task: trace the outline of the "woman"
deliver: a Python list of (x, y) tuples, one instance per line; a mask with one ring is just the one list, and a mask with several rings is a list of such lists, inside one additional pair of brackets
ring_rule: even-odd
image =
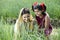
[(33, 28), (33, 18), (31, 14), (30, 13), (29, 9), (27, 8), (22, 8), (20, 12), (19, 16), (16, 22), (14, 29), (14, 38), (15, 36), (14, 40), (17, 40), (17, 37), (22, 37), (23, 34), (24, 36), (25, 31), (30, 32), (32, 32)]
[(50, 22), (50, 18), (47, 12), (46, 11), (46, 7), (44, 3), (39, 4), (36, 2), (32, 5), (32, 9), (35, 14), (35, 17), (39, 26), (39, 32), (42, 31), (40, 29), (44, 29), (44, 33), (46, 36), (47, 38), (49, 36), (52, 31), (52, 26)]

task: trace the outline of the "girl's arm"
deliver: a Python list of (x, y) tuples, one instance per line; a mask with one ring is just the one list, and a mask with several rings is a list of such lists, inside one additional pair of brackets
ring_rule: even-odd
[(46, 15), (45, 20), (45, 29), (47, 29), (48, 28), (50, 23), (50, 19), (48, 15)]
[(17, 40), (17, 36), (19, 29), (19, 20), (17, 18), (17, 20), (14, 27), (14, 40)]

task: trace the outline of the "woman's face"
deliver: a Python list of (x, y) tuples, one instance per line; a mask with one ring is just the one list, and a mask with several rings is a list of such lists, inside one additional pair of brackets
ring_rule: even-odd
[(34, 9), (35, 14), (36, 16), (40, 16), (42, 13), (43, 12), (37, 9)]
[(26, 13), (27, 14), (23, 14), (22, 17), (22, 18), (24, 22), (28, 22), (30, 19), (30, 14)]

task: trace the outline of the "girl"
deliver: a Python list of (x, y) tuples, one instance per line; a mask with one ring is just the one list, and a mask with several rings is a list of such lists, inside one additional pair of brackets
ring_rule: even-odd
[(44, 3), (39, 4), (36, 2), (32, 5), (32, 9), (36, 16), (35, 17), (39, 26), (39, 32), (42, 31), (40, 29), (44, 29), (44, 33), (46, 36), (47, 38), (49, 36), (52, 31), (52, 27), (50, 22), (50, 18), (47, 12), (46, 11), (46, 7)]
[(25, 31), (31, 32), (33, 29), (33, 18), (31, 14), (30, 16), (30, 12), (28, 8), (22, 8), (20, 12), (19, 16), (16, 22), (14, 29), (14, 38), (15, 36), (14, 40), (17, 40), (17, 37), (19, 37), (23, 35), (24, 35)]

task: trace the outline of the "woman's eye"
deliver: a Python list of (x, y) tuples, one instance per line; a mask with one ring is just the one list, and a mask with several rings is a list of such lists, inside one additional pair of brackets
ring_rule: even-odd
[(30, 16), (27, 16), (28, 19)]
[(24, 18), (26, 18), (25, 16)]
[(31, 16), (26, 16), (29, 17)]

